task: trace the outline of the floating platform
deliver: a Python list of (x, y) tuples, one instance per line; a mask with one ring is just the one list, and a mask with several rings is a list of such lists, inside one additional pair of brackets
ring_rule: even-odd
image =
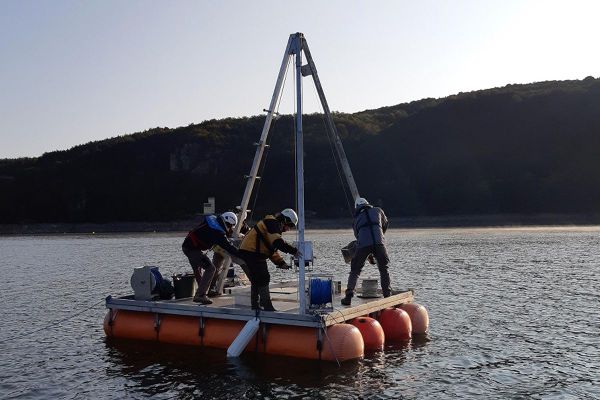
[[(413, 333), (426, 333), (428, 326), (428, 317), (425, 308), (413, 302), (413, 290), (402, 291), (386, 298), (376, 297), (375, 285), (365, 292), (365, 297), (355, 296), (351, 306), (341, 306), (341, 284), (331, 294), (333, 279), (306, 280), (305, 267), (312, 263), (312, 243), (304, 240), (305, 229), (303, 152), (302, 105), (301, 77), (312, 76), (327, 122), (328, 136), (335, 151), (334, 156), (345, 176), (348, 189), (355, 201), (361, 198), (326, 100), (314, 63), (303, 34), (299, 32), (290, 35), (260, 138), (256, 145), (256, 152), (240, 205), (238, 216), (240, 222), (246, 219), (250, 200), (267, 142), (268, 136), (285, 80), (287, 68), (292, 58), (296, 58), (297, 111), (295, 115), (295, 150), (296, 168), (295, 191), (297, 195), (298, 214), (293, 224), (298, 226), (295, 263), (299, 268), (298, 281), (270, 285), (271, 297), (277, 312), (253, 311), (250, 307), (250, 288), (236, 288), (215, 299), (212, 305), (197, 305), (190, 298), (161, 301), (148, 300), (161, 278), (155, 266), (135, 267), (131, 282), (137, 297), (107, 298), (106, 305), (109, 310), (104, 322), (104, 329), (108, 337), (124, 338), (211, 347), (227, 348), (229, 356), (235, 357), (243, 351), (252, 351), (313, 359), (341, 361), (363, 357), (365, 350), (381, 350), (385, 342), (410, 339)], [(310, 303), (328, 306), (315, 310), (300, 310)], [(232, 236), (237, 237), (242, 225), (238, 223)], [(304, 292), (308, 282), (310, 302)], [(302, 66), (302, 53), (308, 63)], [(350, 255), (344, 254), (347, 263)]]
[[(372, 337), (374, 333), (364, 329), (368, 325), (370, 330), (382, 330), (374, 334), (383, 337), (386, 326), (381, 320), (383, 327), (370, 315), (378, 318), (386, 313), (387, 329), (388, 338), (410, 338), (412, 328), (411, 319), (417, 319), (423, 334), (428, 328), (428, 319), (425, 308), (413, 303), (414, 295), (412, 290), (398, 292), (387, 298), (361, 298), (360, 293), (352, 299), (352, 306), (341, 306), (341, 293), (336, 293), (333, 298), (334, 308), (313, 313), (300, 314), (296, 282), (285, 282), (271, 285), (270, 289), (273, 305), (279, 311), (273, 312), (251, 310), (249, 303), (250, 286), (226, 289), (226, 294), (213, 298), (213, 304), (201, 305), (188, 298), (169, 300), (136, 300), (133, 295), (118, 298), (106, 297), (106, 306), (109, 310), (104, 321), (104, 330), (108, 337), (155, 341), (169, 343), (203, 346), (227, 349), (240, 333), (248, 321), (258, 318), (260, 323), (258, 331), (248, 342), (245, 351), (254, 351), (303, 358), (337, 361), (359, 358), (364, 355), (366, 335)], [(371, 323), (357, 325), (358, 317), (362, 323), (367, 318)], [(415, 309), (420, 310), (413, 318), (404, 309), (413, 314)]]

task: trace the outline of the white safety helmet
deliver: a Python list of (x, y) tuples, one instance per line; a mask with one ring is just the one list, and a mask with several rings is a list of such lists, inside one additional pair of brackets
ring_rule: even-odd
[(355, 201), (355, 208), (358, 208), (364, 206), (369, 205), (369, 203), (366, 199), (362, 197), (358, 197)]
[(287, 208), (281, 211), (282, 222), (287, 225), (290, 225), (294, 227), (298, 224), (298, 217), (296, 213), (293, 209)]
[(238, 220), (236, 215), (232, 212), (229, 212), (229, 211), (222, 214), (221, 215), (221, 216), (225, 223), (233, 227), (237, 225)]

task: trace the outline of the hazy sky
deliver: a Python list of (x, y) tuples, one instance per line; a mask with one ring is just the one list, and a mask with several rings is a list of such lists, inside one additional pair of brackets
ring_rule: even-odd
[[(215, 118), (258, 115), (269, 104), (288, 35), (299, 31), (305, 33), (332, 111), (352, 112), (514, 83), (599, 77), (600, 1), (482, 1), (269, 1), (122, 1), (0, 0), (0, 158), (40, 155), (49, 151), (67, 149), (78, 144), (158, 127), (176, 127)], [(305, 111), (320, 111), (311, 81), (304, 79)], [(288, 84), (280, 112), (293, 113), (293, 85)]]

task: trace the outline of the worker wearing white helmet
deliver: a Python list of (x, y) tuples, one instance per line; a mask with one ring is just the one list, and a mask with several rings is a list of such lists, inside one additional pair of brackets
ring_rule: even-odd
[(268, 257), (278, 268), (289, 269), (290, 267), (280, 255), (279, 251), (295, 255), (298, 250), (283, 240), (282, 233), (288, 231), (297, 225), (298, 217), (294, 210), (287, 208), (274, 215), (268, 215), (248, 231), (240, 246), (239, 256), (245, 261), (250, 273), (249, 277), (251, 282), (251, 309), (259, 309), (259, 305), (264, 311), (275, 311), (270, 298), (269, 286), (270, 276), (266, 261)]
[(210, 284), (216, 269), (214, 265), (204, 252), (217, 245), (233, 256), (237, 256), (238, 250), (228, 241), (227, 236), (230, 236), (237, 223), (237, 216), (232, 212), (226, 212), (218, 216), (214, 215), (202, 216), (199, 225), (189, 232), (182, 245), (182, 250), (187, 257), (193, 270), (198, 287), (194, 296), (193, 301), (203, 304), (211, 304), (212, 302), (206, 295)]
[(388, 221), (382, 209), (378, 207), (374, 207), (364, 198), (360, 197), (355, 200), (355, 210), (353, 228), (356, 239), (356, 251), (351, 261), (351, 269), (348, 280), (345, 296), (341, 301), (341, 305), (350, 305), (358, 279), (364, 265), (365, 261), (370, 254), (374, 255), (380, 273), (382, 292), (385, 298), (391, 296), (391, 283), (388, 269), (389, 259), (385, 244), (385, 235), (388, 225)]
[[(232, 261), (240, 265), (246, 276), (250, 275), (244, 263), (240, 259), (230, 260), (230, 262), (225, 265), (225, 261), (227, 254), (220, 246), (216, 245), (212, 248), (213, 252), (212, 263), (216, 269), (207, 294), (208, 297), (216, 297), (222, 295), (223, 281), (226, 275), (233, 266)], [(244, 220), (241, 222), (240, 230), (237, 238), (243, 238), (244, 236), (250, 229)], [(222, 216), (229, 213), (235, 215), (233, 212), (223, 213)], [(233, 231), (226, 236), (232, 236)]]

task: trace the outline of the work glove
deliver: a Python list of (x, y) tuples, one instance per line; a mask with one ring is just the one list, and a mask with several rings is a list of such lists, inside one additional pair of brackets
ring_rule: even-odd
[(284, 261), (283, 263), (276, 265), (276, 268), (280, 269), (284, 269), (286, 270), (291, 268), (291, 266)]
[(369, 254), (367, 258), (369, 263), (372, 265), (375, 265), (376, 263), (376, 261), (373, 255), (374, 254)]

